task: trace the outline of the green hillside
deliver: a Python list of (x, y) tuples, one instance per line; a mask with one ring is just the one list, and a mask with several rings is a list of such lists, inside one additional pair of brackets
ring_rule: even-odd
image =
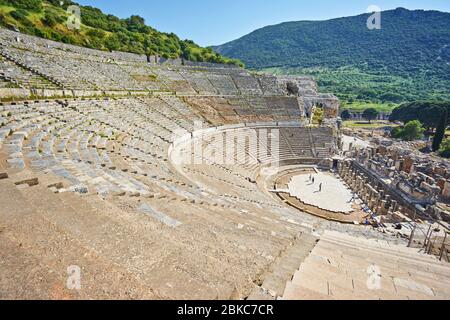
[(157, 55), (167, 58), (183, 58), (191, 61), (236, 64), (243, 65), (240, 61), (226, 58), (216, 53), (210, 48), (203, 48), (188, 40), (180, 40), (177, 35), (160, 32), (146, 25), (144, 19), (138, 16), (132, 16), (127, 19), (120, 19), (112, 15), (104, 14), (101, 10), (88, 6), (81, 6), (81, 30), (69, 30), (66, 25), (69, 15), (67, 11), (68, 6), (77, 4), (71, 1), (49, 0), (0, 0), (0, 25), (13, 30), (17, 29), (24, 33), (61, 42), (102, 50), (112, 50), (151, 55)]
[(436, 11), (412, 11), (400, 9), (382, 12), (382, 30), (369, 30), (366, 25), (369, 14), (323, 21), (310, 21), (290, 22), (263, 28), (232, 42), (213, 48), (218, 52), (229, 57), (241, 59), (249, 68), (281, 74), (311, 75), (317, 78), (321, 90), (336, 93), (347, 107), (357, 109), (369, 103), (375, 104), (382, 109), (390, 109), (402, 102), (418, 100), (450, 100), (450, 14)]

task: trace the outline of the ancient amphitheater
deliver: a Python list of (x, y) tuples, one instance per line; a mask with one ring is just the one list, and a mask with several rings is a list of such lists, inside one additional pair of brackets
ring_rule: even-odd
[[(0, 29), (0, 244), (0, 299), (382, 299), (450, 299), (450, 268), (448, 263), (407, 245), (408, 239), (390, 236), (364, 224), (370, 218), (363, 204), (373, 200), (362, 197), (349, 201), (353, 170), (344, 155), (338, 117), (339, 101), (332, 94), (320, 94), (313, 79), (254, 74), (236, 67), (163, 59), (116, 52), (102, 52), (48, 41)], [(67, 286), (68, 269), (77, 265), (81, 271), (81, 287), (74, 290)], [(317, 109), (323, 110), (323, 119), (314, 126), (312, 119)], [(306, 188), (298, 197), (292, 190), (296, 188)], [(337, 179), (338, 172), (346, 179)]]

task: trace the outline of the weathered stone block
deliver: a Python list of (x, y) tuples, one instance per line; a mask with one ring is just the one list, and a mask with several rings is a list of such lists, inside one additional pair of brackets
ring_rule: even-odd
[(124, 191), (116, 191), (115, 193), (114, 191), (112, 195), (116, 197), (122, 197), (126, 195), (126, 192)]
[(28, 179), (19, 181), (15, 183), (16, 186), (25, 185), (25, 184), (31, 187), (35, 186), (39, 184), (39, 182), (38, 178), (31, 178), (33, 179)]
[(48, 185), (48, 188), (55, 188), (59, 190), (60, 189), (64, 188), (64, 186), (62, 182), (57, 182), (59, 183), (56, 183)]

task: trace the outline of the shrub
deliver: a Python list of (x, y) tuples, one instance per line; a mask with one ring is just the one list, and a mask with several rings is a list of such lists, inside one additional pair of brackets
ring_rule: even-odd
[(391, 132), (391, 137), (398, 139), (401, 139), (401, 136), (403, 132), (403, 128), (399, 127), (394, 127)]
[(11, 17), (12, 17), (17, 21), (22, 22), (29, 19), (27, 19), (28, 12), (20, 9), (13, 11), (10, 13)]
[(450, 158), (450, 138), (446, 138), (442, 143), (440, 148), (439, 153), (442, 157), (449, 158)]
[(403, 127), (405, 128), (395, 128), (391, 133), (392, 137), (395, 138), (401, 139), (405, 141), (411, 141), (419, 139), (421, 139), (425, 130), (422, 125), (420, 121), (416, 120), (414, 120), (409, 122)]
[(314, 110), (313, 120), (313, 124), (315, 124), (322, 125), (324, 118), (324, 109), (319, 107), (316, 107)]
[(41, 29), (34, 27), (34, 32), (32, 33), (36, 36), (44, 38), (48, 37), (46, 35)]
[(64, 22), (63, 21), (63, 19), (56, 14), (52, 12), (46, 12), (45, 15), (42, 20), (43, 24), (49, 27), (54, 27), (56, 24)]

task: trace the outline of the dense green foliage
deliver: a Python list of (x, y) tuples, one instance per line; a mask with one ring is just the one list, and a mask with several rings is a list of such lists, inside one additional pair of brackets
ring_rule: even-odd
[(342, 120), (344, 120), (345, 121), (350, 119), (351, 117), (350, 112), (348, 110), (344, 110), (341, 112), (341, 116)]
[(362, 117), (367, 120), (371, 123), (371, 121), (377, 119), (379, 112), (374, 108), (368, 108), (363, 112)]
[(0, 25), (4, 27), (13, 28), (17, 27), (21, 32), (53, 40), (101, 50), (112, 50), (151, 55), (157, 55), (167, 58), (177, 58), (181, 57), (188, 60), (200, 62), (210, 62), (242, 65), (241, 61), (226, 58), (209, 48), (203, 48), (188, 40), (181, 40), (174, 33), (162, 33), (146, 25), (144, 19), (136, 15), (126, 19), (121, 19), (112, 15), (104, 14), (101, 10), (88, 6), (80, 6), (81, 12), (81, 30), (71, 30), (65, 25), (70, 13), (66, 11), (69, 5), (77, 5), (73, 2), (65, 0), (61, 6), (60, 0), (0, 0)]
[[(446, 129), (450, 119), (449, 115), (450, 113), (450, 102), (422, 101), (417, 101), (419, 102), (406, 103), (394, 109), (390, 117), (390, 121), (400, 121), (404, 123), (413, 121), (417, 121), (423, 125), (427, 130), (429, 135), (433, 135), (433, 130), (436, 129), (434, 136), (432, 148), (433, 151), (438, 151), (440, 148), (445, 137)], [(402, 130), (397, 128), (392, 131), (392, 136), (396, 138), (402, 138), (404, 133)]]
[(414, 120), (419, 120), (425, 127), (429, 129), (433, 129), (437, 127), (442, 116), (442, 109), (447, 109), (448, 115), (450, 112), (450, 102), (417, 101), (419, 102), (406, 103), (394, 109), (390, 117), (390, 121), (401, 121), (405, 123)]
[(398, 127), (393, 129), (391, 133), (392, 137), (394, 138), (401, 139), (405, 141), (411, 141), (423, 138), (423, 134), (425, 131), (425, 127), (424, 129), (421, 122), (417, 120), (414, 120), (409, 122), (402, 128)]
[(449, 158), (450, 158), (450, 138), (447, 138), (442, 142), (441, 147), (439, 151), (439, 153), (442, 157)]
[(32, 11), (39, 12), (42, 10), (42, 1), (40, 0), (1, 0), (0, 3), (9, 5), (19, 9), (23, 9)]
[(448, 122), (448, 111), (446, 108), (442, 108), (440, 119), (438, 126), (437, 126), (435, 135), (433, 141), (432, 150), (435, 152), (439, 150), (442, 142), (445, 138), (445, 134)]
[(374, 103), (394, 106), (399, 103), (418, 100), (450, 100), (450, 13), (431, 11), (412, 11), (401, 9), (382, 12), (382, 30), (369, 30), (366, 25), (368, 14), (325, 21), (310, 21), (290, 22), (263, 28), (232, 42), (216, 47), (216, 51), (230, 57), (239, 58), (250, 68), (284, 74), (302, 74), (316, 77), (321, 90), (335, 93), (343, 102), (343, 107), (353, 109), (355, 104)]

